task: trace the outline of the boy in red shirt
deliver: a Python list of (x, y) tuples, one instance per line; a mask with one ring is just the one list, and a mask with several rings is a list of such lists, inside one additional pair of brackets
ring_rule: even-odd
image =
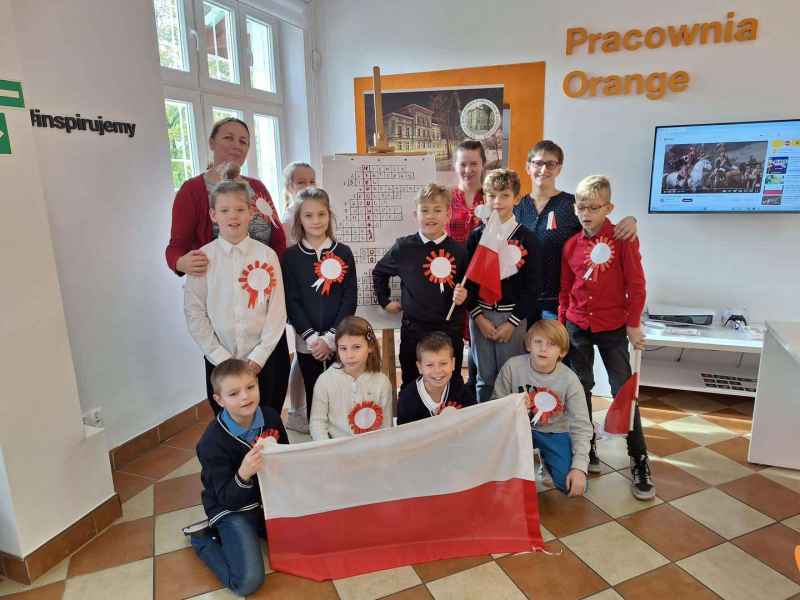
[[(584, 388), (590, 417), (592, 413), (594, 346), (598, 348), (609, 378), (613, 396), (631, 375), (628, 341), (634, 348), (641, 349), (645, 346), (641, 318), (645, 302), (645, 280), (637, 238), (622, 240), (614, 238), (614, 226), (607, 217), (613, 210), (610, 182), (606, 176), (597, 175), (584, 178), (577, 187), (575, 211), (583, 230), (568, 240), (563, 248), (558, 316), (570, 334), (569, 364), (578, 376)], [(638, 406), (635, 406), (634, 428), (627, 436), (628, 453), (631, 459), (632, 482), (631, 491), (636, 499), (647, 500), (655, 497), (655, 486), (651, 480), (646, 446)], [(593, 437), (590, 452), (589, 472), (601, 472)]]

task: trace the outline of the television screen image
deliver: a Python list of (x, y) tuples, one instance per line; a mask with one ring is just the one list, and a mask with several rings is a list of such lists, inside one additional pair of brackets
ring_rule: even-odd
[(800, 119), (794, 120), (729, 123), (656, 127), (652, 168), (649, 211), (653, 213), (734, 212), (800, 212)]

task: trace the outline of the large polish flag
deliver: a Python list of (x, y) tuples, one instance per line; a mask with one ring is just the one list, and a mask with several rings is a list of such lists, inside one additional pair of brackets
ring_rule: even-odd
[(495, 304), (502, 298), (501, 279), (501, 247), (506, 243), (501, 234), (501, 223), (497, 211), (492, 211), (482, 234), (478, 245), (468, 266), (465, 276), (469, 280), (479, 284), (479, 297), (484, 301), (490, 304)]
[(274, 569), (319, 581), (337, 579), (398, 566), (455, 557), (542, 549), (535, 484), (530, 423), (523, 396), (519, 394), (460, 410), (448, 410), (440, 415), (391, 429), (379, 430), (352, 437), (293, 445), (267, 445), (264, 467), (259, 477), (268, 534), (270, 563)]

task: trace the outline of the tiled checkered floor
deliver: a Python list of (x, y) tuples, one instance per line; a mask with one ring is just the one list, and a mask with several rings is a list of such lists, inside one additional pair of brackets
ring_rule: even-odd
[[(628, 490), (628, 460), (622, 439), (600, 440), (599, 450), (605, 473), (592, 477), (586, 498), (567, 499), (557, 491), (539, 489), (542, 533), (553, 555), (482, 556), (417, 565), (321, 584), (270, 571), (263, 589), (250, 598), (302, 599), (497, 599), (512, 598), (609, 600), (623, 598), (692, 600), (710, 598), (761, 600), (800, 598), (800, 575), (794, 563), (793, 548), (800, 543), (800, 472), (761, 467), (746, 462), (753, 402), (734, 398), (651, 389), (642, 394), (642, 411), (659, 497), (648, 504), (633, 500)], [(123, 503), (123, 519), (28, 588), (6, 581), (0, 582), (2, 600), (165, 600), (191, 598), (210, 600), (233, 598), (196, 558), (179, 528), (201, 518), (199, 467), (193, 448), (204, 426), (200, 425), (178, 435), (114, 475)], [(594, 421), (601, 420), (608, 402), (596, 398)]]

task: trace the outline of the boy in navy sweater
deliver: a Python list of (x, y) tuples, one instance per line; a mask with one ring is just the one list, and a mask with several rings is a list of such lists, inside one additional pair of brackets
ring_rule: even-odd
[[(490, 400), (498, 373), (509, 358), (525, 353), (524, 343), (528, 324), (538, 321), (540, 312), (537, 303), (541, 282), (536, 239), (531, 231), (516, 221), (513, 210), (520, 200), (520, 179), (515, 171), (507, 169), (498, 169), (489, 172), (484, 181), (484, 194), (491, 209), (497, 212), (500, 221), (501, 251), (517, 258), (514, 272), (505, 275), (501, 272), (501, 298), (494, 304), (489, 304), (479, 299), (479, 292), (474, 283), (467, 284), (470, 292), (467, 308), (470, 312), (470, 333), (473, 356), (478, 369), (477, 388), (477, 398), (480, 403)], [(470, 258), (474, 255), (486, 226), (482, 225), (473, 231), (467, 241), (467, 253)]]
[(446, 408), (450, 407), (458, 409), (475, 404), (475, 399), (463, 382), (460, 376), (454, 376), (455, 360), (452, 341), (449, 336), (441, 332), (434, 332), (421, 340), (416, 346), (417, 366), (421, 374), (414, 385), (406, 386), (398, 396), (398, 425), (438, 415)]
[(214, 392), (214, 399), (223, 409), (209, 425), (197, 446), (197, 454), (202, 467), (201, 476), (203, 486), (202, 501), (208, 521), (183, 530), (191, 536), (191, 543), (199, 557), (214, 573), (225, 586), (242, 596), (254, 593), (263, 583), (265, 574), (258, 537), (265, 538), (265, 519), (256, 475), (263, 466), (262, 441), (271, 437), (279, 443), (288, 443), (287, 435), (279, 415), (267, 404), (259, 408), (259, 389), (257, 381), (245, 360), (229, 359), (219, 364), (213, 371), (210, 377)]
[[(414, 382), (418, 376), (416, 348), (419, 341), (431, 331), (442, 331), (450, 337), (454, 348), (456, 375), (460, 378), (463, 349), (463, 313), (460, 308), (467, 296), (466, 290), (458, 283), (463, 277), (467, 264), (466, 253), (462, 245), (446, 235), (445, 228), (451, 218), (450, 193), (445, 187), (432, 183), (425, 186), (417, 195), (415, 215), (420, 229), (415, 234), (399, 238), (373, 269), (372, 276), (378, 302), (389, 314), (403, 312), (399, 355), (402, 374), (402, 388)], [(389, 280), (393, 275), (401, 279), (401, 301), (391, 301)], [(449, 321), (445, 318), (453, 302), (456, 307)]]

